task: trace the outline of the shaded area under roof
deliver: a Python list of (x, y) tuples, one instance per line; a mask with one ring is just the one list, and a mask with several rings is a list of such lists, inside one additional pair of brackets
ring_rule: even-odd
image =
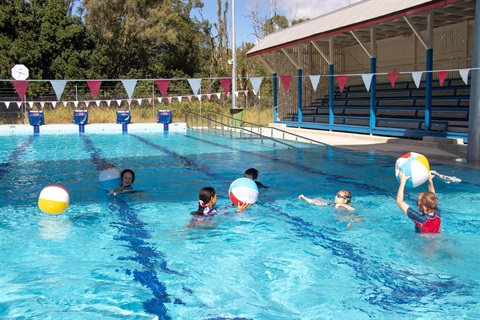
[(268, 35), (247, 52), (247, 57), (251, 57), (316, 40), (327, 40), (331, 36), (335, 36), (335, 45), (345, 47), (359, 44), (349, 32), (353, 30), (361, 36), (369, 38), (370, 26), (375, 25), (376, 36), (377, 40), (393, 37), (411, 32), (410, 28), (403, 18), (407, 16), (420, 31), (427, 30), (427, 21), (426, 16), (432, 9), (434, 13), (434, 28), (475, 19), (476, 0), (405, 0), (401, 1), (385, 0), (365, 0), (354, 4)]

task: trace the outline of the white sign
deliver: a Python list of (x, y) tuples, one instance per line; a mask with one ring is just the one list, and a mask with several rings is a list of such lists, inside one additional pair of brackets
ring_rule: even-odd
[(16, 64), (16, 65), (12, 67), (11, 72), (12, 77), (16, 80), (26, 80), (29, 76), (29, 71), (27, 67), (25, 65), (21, 64)]

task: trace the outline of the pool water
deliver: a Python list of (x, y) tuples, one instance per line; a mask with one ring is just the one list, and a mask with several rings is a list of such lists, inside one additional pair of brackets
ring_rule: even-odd
[[(443, 220), (441, 235), (421, 235), (414, 232), (414, 225), (397, 207), (395, 200), (398, 183), (394, 176), (395, 159), (387, 156), (349, 151), (326, 146), (300, 145), (297, 149), (266, 141), (224, 138), (205, 132), (188, 131), (184, 133), (25, 135), (0, 136), (0, 271), (0, 318), (59, 319), (429, 319), (475, 319), (480, 317), (480, 254), (480, 173), (475, 170), (430, 164), (437, 172), (462, 178), (461, 184), (447, 184), (434, 179)], [(228, 186), (250, 166), (260, 170), (259, 180), (270, 188), (260, 191), (259, 202), (239, 215), (232, 208), (220, 209), (229, 205)], [(98, 180), (99, 170), (107, 163), (134, 170), (137, 177), (133, 185), (138, 192), (113, 196), (101, 189)], [(41, 212), (37, 204), (40, 191), (49, 184), (60, 184), (68, 190), (71, 198), (68, 210), (57, 217)], [(190, 212), (197, 209), (198, 191), (205, 186), (213, 186), (218, 192), (218, 208), (224, 213), (201, 225), (190, 225)], [(355, 213), (336, 212), (330, 207), (314, 206), (298, 199), (299, 194), (332, 200), (337, 191), (344, 188), (352, 191)], [(419, 191), (427, 189), (425, 185), (405, 192), (407, 202), (414, 205)]]

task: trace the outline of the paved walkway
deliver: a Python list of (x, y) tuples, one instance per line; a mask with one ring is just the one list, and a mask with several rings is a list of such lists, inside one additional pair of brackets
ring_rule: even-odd
[(293, 128), (289, 128), (282, 124), (275, 124), (273, 123), (268, 126), (278, 128), (319, 142), (320, 143), (342, 148), (388, 155), (394, 157), (398, 157), (408, 152), (417, 152), (426, 156), (430, 162), (460, 167), (467, 167), (480, 170), (480, 163), (472, 164), (466, 162), (467, 150), (467, 145), (455, 139), (437, 138), (432, 139), (431, 136), (424, 140), (419, 140), (403, 138), (377, 136), (337, 132), (332, 132), (320, 130)]

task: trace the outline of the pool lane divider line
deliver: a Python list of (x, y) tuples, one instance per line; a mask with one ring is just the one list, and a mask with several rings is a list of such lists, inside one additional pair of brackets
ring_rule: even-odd
[(26, 149), (30, 146), (35, 137), (36, 136), (30, 136), (24, 140), (21, 145), (16, 147), (12, 152), (9, 157), (6, 163), (4, 163), (0, 164), (0, 180), (2, 180), (5, 175), (6, 174), (10, 172), (11, 172), (11, 166), (13, 163), (17, 164), (21, 156), (25, 153)]
[[(135, 210), (129, 206), (127, 202), (120, 197), (109, 197), (109, 211), (117, 212), (121, 222), (112, 223), (111, 226), (123, 234), (115, 237), (113, 239), (126, 242), (129, 249), (135, 253), (132, 257), (119, 257), (118, 260), (130, 260), (138, 262), (143, 268), (143, 270), (133, 270), (126, 269), (126, 274), (133, 276), (134, 280), (138, 282), (152, 292), (153, 297), (147, 301), (142, 302), (143, 307), (146, 312), (157, 316), (161, 319), (171, 319), (168, 315), (168, 309), (165, 304), (171, 302), (170, 296), (167, 292), (166, 286), (158, 278), (156, 270), (160, 269), (164, 272), (170, 274), (183, 275), (168, 268), (163, 253), (158, 251), (146, 240), (152, 237), (144, 227), (148, 224), (140, 220)], [(90, 139), (85, 135), (81, 136), (86, 149), (90, 154), (92, 160), (99, 172), (108, 162), (102, 156), (102, 151), (94, 146)], [(185, 304), (180, 299), (175, 298), (173, 304)]]

